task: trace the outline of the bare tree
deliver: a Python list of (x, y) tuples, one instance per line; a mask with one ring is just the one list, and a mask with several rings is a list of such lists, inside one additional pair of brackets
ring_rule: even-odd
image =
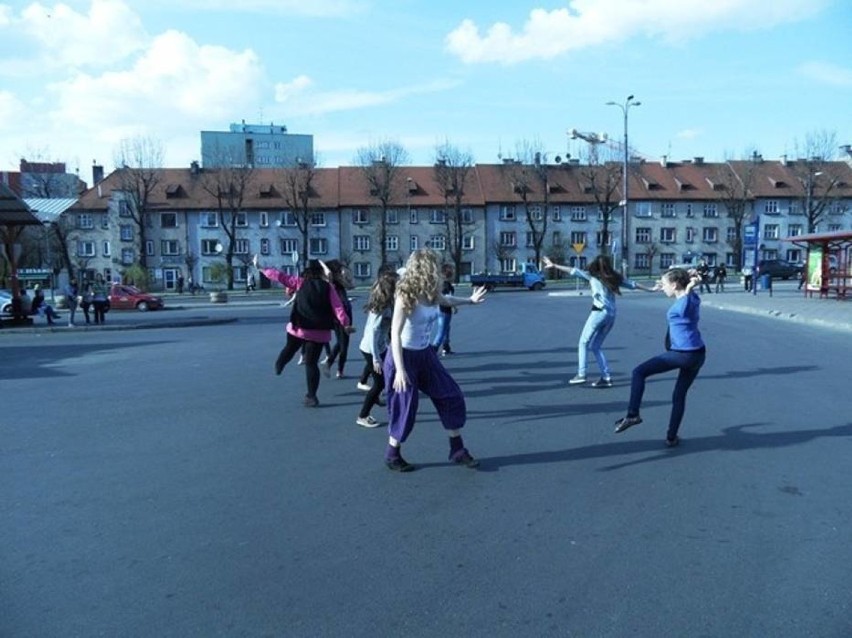
[(409, 163), (408, 153), (397, 141), (385, 141), (358, 149), (356, 163), (361, 169), (371, 195), (378, 203), (379, 214), (376, 227), (378, 240), (380, 244), (380, 267), (387, 265), (387, 219), (388, 211), (392, 204), (402, 201), (405, 194), (405, 186), (402, 166)]
[(801, 186), (801, 208), (807, 220), (807, 229), (809, 233), (816, 232), (817, 227), (840, 199), (839, 187), (843, 176), (832, 163), (838, 147), (836, 132), (823, 131), (808, 132), (803, 143), (795, 145), (797, 159), (790, 165), (791, 171)]
[(585, 161), (580, 170), (581, 188), (592, 195), (595, 201), (595, 206), (600, 214), (603, 248), (602, 253), (607, 249), (614, 262), (617, 261), (612, 253), (611, 232), (610, 228), (614, 212), (620, 208), (620, 194), (623, 175), (622, 165), (616, 156), (617, 150), (609, 146), (601, 150), (600, 143), (591, 143), (581, 152)]
[(549, 168), (547, 164), (547, 155), (542, 149), (541, 143), (524, 140), (516, 144), (516, 161), (501, 165), (509, 182), (513, 192), (521, 201), (524, 216), (530, 235), (530, 244), (534, 251), (535, 264), (540, 263), (543, 244), (546, 236), (548, 224), (548, 211), (550, 199), (550, 189)]
[(292, 215), (297, 228), (301, 235), (302, 248), (300, 252), (301, 263), (307, 263), (309, 251), (309, 234), (311, 217), (315, 209), (312, 204), (312, 200), (320, 197), (314, 187), (317, 171), (315, 160), (299, 161), (296, 164), (279, 169), (278, 173), (282, 198)]
[(164, 152), (161, 142), (153, 138), (140, 136), (122, 141), (116, 153), (115, 161), (118, 177), (118, 188), (122, 193), (127, 214), (136, 226), (136, 244), (137, 262), (142, 268), (147, 270), (147, 255), (145, 249), (147, 239), (148, 215), (151, 210), (151, 203), (153, 191), (161, 181)]
[(745, 154), (752, 159), (736, 161), (728, 161), (715, 165), (711, 186), (717, 189), (721, 193), (720, 199), (725, 208), (726, 216), (733, 222), (734, 228), (733, 238), (730, 243), (735, 256), (735, 261), (737, 272), (742, 269), (743, 242), (744, 226), (753, 211), (753, 197), (752, 190), (757, 174), (758, 162), (760, 157), (756, 150)]
[(228, 290), (234, 290), (234, 274), (233, 269), (236, 246), (239, 229), (238, 222), (241, 216), (245, 215), (244, 202), (254, 175), (254, 169), (246, 165), (240, 166), (226, 166), (205, 170), (201, 184), (203, 189), (213, 197), (216, 201), (219, 224), (226, 236), (226, 244), (223, 248), (225, 263), (227, 268), (226, 281)]
[(453, 262), (456, 283), (459, 279), (465, 237), (472, 232), (472, 220), (464, 220), (463, 205), (469, 180), (472, 176), (473, 166), (472, 155), (446, 142), (437, 147), (435, 152), (436, 160), (433, 168), (435, 181), (444, 200), (444, 221), (447, 234), (448, 251)]

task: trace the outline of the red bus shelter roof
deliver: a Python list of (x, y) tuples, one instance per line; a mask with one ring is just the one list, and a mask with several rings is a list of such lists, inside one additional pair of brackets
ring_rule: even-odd
[(828, 246), (835, 248), (841, 248), (847, 246), (852, 245), (852, 231), (845, 230), (830, 232), (805, 234), (783, 238), (782, 241), (787, 241), (802, 246), (817, 244)]

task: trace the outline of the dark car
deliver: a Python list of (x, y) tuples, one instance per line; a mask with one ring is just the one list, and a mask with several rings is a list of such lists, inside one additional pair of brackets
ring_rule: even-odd
[(164, 303), (161, 297), (156, 296), (143, 292), (134, 286), (121, 284), (113, 284), (110, 291), (109, 298), (110, 308), (119, 310), (130, 309), (136, 309), (140, 311), (144, 311), (160, 309), (164, 307)]
[(758, 275), (768, 275), (773, 278), (779, 278), (785, 280), (799, 276), (802, 270), (801, 266), (782, 260), (764, 260), (759, 262), (758, 267)]

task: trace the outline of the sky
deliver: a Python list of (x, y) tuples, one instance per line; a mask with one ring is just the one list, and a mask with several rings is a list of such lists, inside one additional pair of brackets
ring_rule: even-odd
[(640, 103), (627, 109), (630, 148), (650, 160), (704, 157), (708, 162), (741, 157), (758, 150), (767, 160), (796, 155), (811, 134), (836, 134), (838, 144), (852, 144), (852, 2), (841, 0), (497, 0), (478, 2), (434, 0), (68, 0), (63, 2), (0, 2), (0, 170), (17, 170), (19, 159), (64, 162), (90, 184), (94, 161), (112, 170), (122, 141), (146, 136), (162, 144), (165, 167), (183, 167), (200, 158), (200, 130), (224, 130), (238, 122), (285, 125), (291, 133), (311, 134), (320, 167), (356, 165), (358, 149), (389, 141), (401, 144), (414, 166), (434, 163), (438, 145), (449, 144), (471, 155), (475, 163), (497, 163), (532, 145), (544, 151), (547, 161), (583, 155), (586, 142), (570, 139), (570, 129), (624, 140), (624, 103), (630, 94)]

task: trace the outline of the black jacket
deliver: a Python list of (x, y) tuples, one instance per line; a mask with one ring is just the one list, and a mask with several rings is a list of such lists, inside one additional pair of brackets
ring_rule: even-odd
[(335, 323), (335, 314), (329, 296), (329, 283), (319, 279), (308, 279), (303, 282), (296, 295), (291, 313), (290, 321), (294, 327), (306, 329), (322, 329), (329, 330), (333, 328)]

